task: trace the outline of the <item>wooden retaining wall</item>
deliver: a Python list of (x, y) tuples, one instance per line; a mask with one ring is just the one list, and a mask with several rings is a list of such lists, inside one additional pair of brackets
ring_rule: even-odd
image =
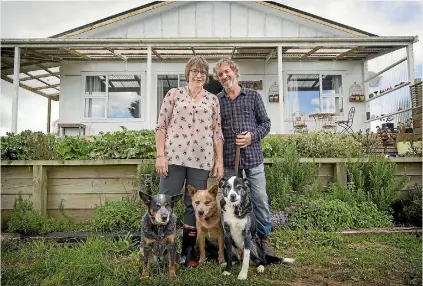
[[(137, 197), (138, 182), (137, 167), (147, 163), (152, 163), (152, 160), (88, 160), (84, 161), (74, 160), (70, 161), (1, 161), (1, 206), (2, 216), (7, 217), (19, 192), (25, 198), (32, 199), (35, 209), (41, 213), (54, 217), (60, 216), (59, 206), (62, 202), (65, 213), (79, 221), (84, 220), (91, 217), (95, 206), (100, 205), (107, 200), (119, 200), (125, 197)], [(346, 167), (347, 159), (329, 158), (312, 159), (303, 157), (300, 162), (312, 162), (320, 164), (318, 178), (325, 186), (332, 180), (336, 180), (345, 185), (347, 184)], [(407, 175), (409, 179), (408, 185), (422, 182), (422, 158), (389, 158), (397, 164), (397, 176)], [(217, 182), (211, 178), (208, 183), (210, 187)], [(266, 159), (266, 164), (271, 164), (271, 159)]]

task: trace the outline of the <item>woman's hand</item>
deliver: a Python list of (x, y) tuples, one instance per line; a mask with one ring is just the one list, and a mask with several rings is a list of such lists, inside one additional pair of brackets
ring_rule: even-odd
[(216, 180), (219, 181), (220, 181), (223, 176), (224, 169), (223, 164), (222, 162), (216, 161), (214, 167), (213, 173), (213, 177), (216, 177)]
[(165, 156), (161, 156), (157, 158), (156, 159), (156, 163), (155, 168), (156, 166), (156, 171), (159, 175), (160, 177), (165, 178), (167, 177), (168, 171), (168, 161)]

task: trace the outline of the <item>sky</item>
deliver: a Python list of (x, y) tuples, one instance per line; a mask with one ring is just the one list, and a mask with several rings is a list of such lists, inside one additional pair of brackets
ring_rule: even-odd
[[(422, 76), (423, 50), (423, 25), (422, 20), (423, 16), (422, 1), (374, 1), (352, 0), (280, 0), (280, 3), (347, 25), (382, 36), (413, 36), (418, 35), (420, 40), (414, 47), (415, 54), (416, 76)], [(9, 1), (1, 0), (0, 5), (1, 25), (0, 34), (1, 38), (45, 38), (112, 15), (145, 4), (151, 1), (128, 0), (118, 1)], [(18, 132), (27, 129), (46, 132), (47, 112), (47, 99), (33, 93), (20, 89), (19, 95), (18, 118)], [(13, 86), (1, 79), (1, 104), (0, 108), (1, 116), (0, 136), (11, 130), (11, 117)], [(59, 102), (52, 102), (52, 122), (58, 119)]]

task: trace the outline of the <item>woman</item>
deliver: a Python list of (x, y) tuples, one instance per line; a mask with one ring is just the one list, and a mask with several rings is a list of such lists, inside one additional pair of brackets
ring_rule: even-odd
[(208, 81), (209, 66), (206, 60), (200, 56), (195, 56), (188, 61), (185, 68), (185, 75), (189, 86), (171, 89), (163, 99), (156, 129), (156, 149), (157, 153), (156, 164), (156, 170), (160, 177), (159, 192), (170, 195), (178, 194), (185, 183), (185, 193), (184, 202), (185, 206), (183, 235), (181, 256), (186, 258), (187, 266), (194, 267), (198, 265), (194, 249), (197, 235), (195, 214), (192, 205), (191, 198), (188, 193), (187, 186), (191, 185), (198, 189), (206, 189), (208, 178), (211, 170), (218, 181), (223, 176), (223, 140), (221, 125), (219, 100), (216, 96), (203, 89), (203, 85)]

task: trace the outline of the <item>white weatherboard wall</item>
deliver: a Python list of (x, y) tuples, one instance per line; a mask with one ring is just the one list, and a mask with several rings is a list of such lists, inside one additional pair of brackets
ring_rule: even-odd
[(197, 38), (266, 37), (351, 37), (352, 35), (334, 28), (321, 24), (254, 2), (205, 1), (189, 2), (177, 1), (122, 20), (73, 36), (77, 38)]
[[(147, 107), (151, 109), (150, 125), (147, 120), (135, 119), (100, 119), (84, 120), (83, 116), (84, 104), (82, 100), (84, 90), (83, 73), (103, 72), (130, 73), (145, 75), (146, 71), (146, 63), (142, 62), (136, 63), (114, 62), (81, 62), (63, 64), (61, 70), (61, 93), (60, 100), (59, 121), (65, 123), (82, 123), (87, 126), (86, 135), (94, 135), (101, 131), (119, 131), (121, 124), (131, 130), (154, 129), (157, 116), (157, 74), (171, 74), (184, 73), (185, 62), (175, 63), (161, 63), (153, 62), (152, 67), (152, 94), (145, 95), (145, 76), (142, 84), (142, 95), (150, 97), (150, 105), (141, 107), (144, 114)], [(286, 73), (305, 72), (339, 72), (343, 74), (344, 111), (345, 117), (350, 107), (355, 105), (356, 111), (353, 128), (357, 130), (366, 128), (365, 119), (365, 108), (364, 103), (348, 103), (348, 89), (355, 81), (363, 87), (361, 62), (329, 61), (327, 62), (283, 62), (284, 78)], [(258, 91), (262, 96), (267, 111), (272, 122), (271, 133), (278, 133), (280, 124), (284, 124), (285, 133), (292, 133), (292, 117), (285, 112), (287, 118), (280, 118), (279, 109), (279, 103), (268, 102), (268, 89), (277, 78), (277, 62), (273, 60), (268, 61), (267, 76), (265, 70), (265, 62), (261, 60), (250, 60), (248, 61), (239, 61), (241, 75), (240, 80), (263, 80), (263, 90)], [(314, 121), (307, 118), (309, 129), (314, 129)], [(210, 62), (210, 70), (216, 62)]]

